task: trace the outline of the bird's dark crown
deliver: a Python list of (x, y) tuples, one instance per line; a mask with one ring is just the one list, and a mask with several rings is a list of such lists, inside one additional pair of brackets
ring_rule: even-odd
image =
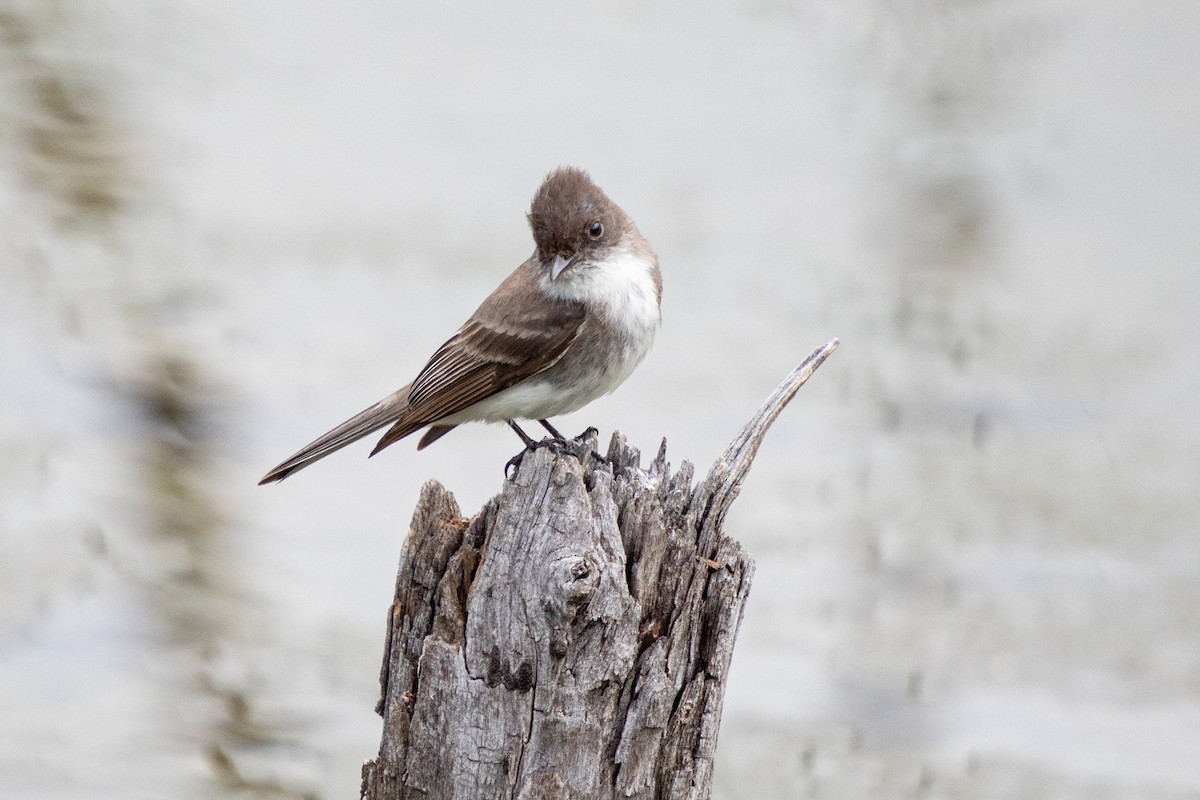
[(589, 177), (583, 170), (571, 167), (560, 167), (549, 174), (533, 198), (528, 218), (540, 257), (544, 260), (551, 260), (558, 254), (569, 257), (609, 244), (619, 238), (623, 215), (620, 210)]

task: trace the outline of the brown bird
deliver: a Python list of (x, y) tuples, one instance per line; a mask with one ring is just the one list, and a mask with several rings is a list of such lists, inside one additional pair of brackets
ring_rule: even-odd
[(504, 280), (462, 327), (441, 346), (409, 384), (331, 430), (268, 472), (259, 484), (277, 481), (384, 426), (391, 425), (370, 455), (425, 427), (418, 451), (466, 421), (507, 422), (529, 448), (537, 445), (514, 421), (536, 419), (559, 441), (563, 438), (547, 419), (576, 410), (619, 386), (648, 353), (660, 323), (661, 277), (656, 256), (629, 216), (579, 169), (562, 167), (550, 173), (533, 198), (528, 218), (535, 244), (535, 253)]

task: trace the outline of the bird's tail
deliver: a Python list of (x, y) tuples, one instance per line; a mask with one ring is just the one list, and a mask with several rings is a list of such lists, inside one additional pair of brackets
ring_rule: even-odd
[(397, 421), (407, 412), (410, 384), (354, 416), (306, 446), (271, 470), (259, 481), (259, 485), (278, 481), (343, 447), (381, 428)]

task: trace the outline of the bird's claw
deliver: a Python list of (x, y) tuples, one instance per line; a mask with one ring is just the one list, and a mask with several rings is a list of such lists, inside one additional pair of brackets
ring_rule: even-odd
[[(534, 450), (549, 447), (559, 453), (568, 452), (579, 454), (567, 446), (572, 442), (581, 443), (591, 437), (599, 435), (598, 429), (590, 426), (572, 440), (554, 437), (548, 437), (536, 442), (528, 443), (525, 448), (507, 461), (504, 468), (504, 474), (506, 479), (514, 476), (527, 454)], [(588, 453), (600, 464), (608, 463), (604, 456), (589, 448)]]
[(510, 477), (509, 472), (511, 468), (515, 472), (520, 466), (525, 456), (532, 451), (548, 447), (554, 449), (560, 453), (565, 451), (565, 447), (567, 443), (564, 439), (547, 437), (539, 441), (527, 445), (524, 449), (508, 460), (505, 466), (504, 473), (506, 478)]
[[(599, 432), (597, 428), (590, 426), (575, 438), (575, 442), (582, 442), (592, 437), (598, 436)], [(605, 464), (609, 463), (606, 457), (594, 450), (589, 450), (589, 454), (600, 464)]]

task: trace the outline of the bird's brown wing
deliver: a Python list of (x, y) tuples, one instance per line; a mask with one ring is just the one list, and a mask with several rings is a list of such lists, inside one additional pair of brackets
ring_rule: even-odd
[(437, 350), (412, 384), (408, 398), (409, 410), (385, 435), (374, 449), (373, 454), (424, 426), (460, 411), (553, 365), (577, 336), (585, 317), (585, 309), (581, 303), (557, 300), (547, 297), (537, 284), (527, 266), (523, 265), (501, 285), (454, 335)]

